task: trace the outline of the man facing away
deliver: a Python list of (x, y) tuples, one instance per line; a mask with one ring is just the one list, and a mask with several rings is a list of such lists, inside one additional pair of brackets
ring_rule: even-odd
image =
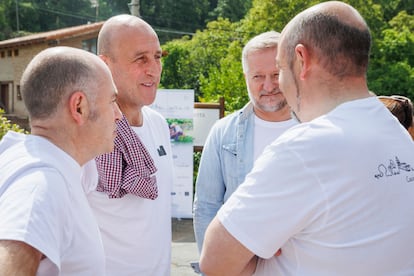
[(66, 47), (54, 47), (43, 51), (34, 57), (25, 70), (21, 80), (21, 90), (24, 102), (29, 114), (32, 134), (27, 135), (9, 131), (0, 142), (0, 275), (105, 275), (104, 253), (98, 227), (89, 206), (80, 182), (81, 166), (95, 156), (113, 150), (116, 127), (115, 121), (121, 119), (121, 113), (116, 104), (116, 89), (107, 66), (96, 56), (83, 50)]
[[(369, 95), (366, 77), (371, 41), (369, 28), (357, 10), (347, 4), (337, 1), (329, 1), (314, 6), (298, 14), (283, 30), (277, 57), (280, 85), (289, 105), (302, 123), (287, 131), (268, 147), (257, 161), (245, 181), (223, 206), (207, 230), (200, 265), (203, 272), (208, 275), (243, 275), (243, 271), (251, 274), (256, 269), (255, 275), (414, 275), (414, 209), (411, 204), (414, 194), (414, 145), (408, 133), (378, 99)], [(279, 257), (272, 256), (280, 247), (283, 251)], [(256, 255), (261, 257), (256, 265)]]
[(173, 167), (168, 123), (160, 114), (148, 107), (154, 101), (162, 70), (161, 59), (162, 53), (157, 35), (150, 25), (137, 17), (129, 15), (120, 15), (111, 18), (105, 22), (98, 36), (98, 54), (111, 70), (118, 93), (117, 102), (124, 116), (118, 123), (118, 135), (115, 141), (115, 150), (111, 153), (100, 156), (85, 166), (83, 183), (88, 193), (88, 199), (99, 224), (106, 256), (107, 275), (170, 275), (171, 245), (171, 193), (173, 177)]
[(264, 148), (286, 130), (297, 123), (295, 120), (291, 119), (290, 110), (284, 97), (279, 88), (279, 70), (276, 66), (276, 55), (280, 34), (274, 31), (270, 31), (258, 35), (251, 39), (244, 47), (242, 53), (242, 65), (250, 102), (240, 110), (222, 119), (214, 126), (210, 132), (203, 150), (196, 183), (196, 191), (194, 205), (194, 230), (199, 251), (201, 252), (205, 231), (208, 225), (214, 217), (221, 206), (244, 180), (247, 173), (252, 169), (254, 161), (262, 152)]

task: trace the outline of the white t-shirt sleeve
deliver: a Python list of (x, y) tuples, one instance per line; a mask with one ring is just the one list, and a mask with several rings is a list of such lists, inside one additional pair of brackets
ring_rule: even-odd
[(67, 245), (65, 241), (69, 241), (70, 231), (69, 221), (65, 211), (70, 201), (68, 197), (68, 192), (65, 185), (62, 185), (62, 177), (56, 170), (48, 168), (43, 168), (40, 170), (35, 168), (18, 177), (0, 198), (0, 239), (5, 239), (22, 241), (32, 246), (41, 252), (56, 265), (59, 270), (61, 255), (60, 254)]
[(288, 239), (305, 228), (309, 222), (318, 218), (326, 207), (326, 203), (320, 195), (323, 191), (315, 174), (308, 170), (302, 160), (294, 151), (283, 146), (273, 144), (264, 150), (263, 156), (258, 158), (252, 170), (246, 177), (245, 181), (227, 201), (218, 213), (218, 218), (224, 226), (234, 237), (255, 254), (263, 258), (268, 258), (274, 255), (278, 249), (282, 247)]

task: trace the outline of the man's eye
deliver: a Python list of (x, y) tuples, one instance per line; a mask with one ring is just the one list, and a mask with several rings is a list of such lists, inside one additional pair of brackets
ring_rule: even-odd
[(139, 57), (137, 57), (135, 61), (138, 62), (145, 62), (146, 58), (143, 56)]

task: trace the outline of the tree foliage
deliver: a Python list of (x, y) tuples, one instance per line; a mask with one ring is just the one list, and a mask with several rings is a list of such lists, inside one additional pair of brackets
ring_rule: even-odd
[(252, 5), (252, 1), (250, 0), (219, 0), (215, 9), (211, 12), (209, 14), (212, 19), (225, 18), (229, 19), (232, 22), (236, 22), (242, 19), (251, 7)]
[[(247, 93), (241, 67), (241, 49), (250, 38), (262, 32), (272, 30), (281, 31), (288, 21), (301, 11), (310, 6), (323, 1), (307, 0), (253, 0), (251, 8), (240, 21), (233, 22), (229, 19), (219, 18), (215, 21), (210, 22), (204, 30), (198, 32), (190, 39), (170, 41), (162, 47), (168, 49), (169, 55), (164, 58), (164, 70), (162, 84), (167, 84), (171, 88), (195, 88), (197, 99), (203, 101), (215, 101), (222, 95), (225, 99), (227, 113), (239, 108), (248, 101)], [(413, 0), (345, 0), (358, 10), (365, 19), (370, 27), (373, 40), (370, 67), (368, 71), (368, 83), (370, 90), (380, 95), (400, 94), (414, 99), (414, 39), (413, 6), (408, 3)], [(171, 78), (174, 74), (169, 70), (175, 70), (186, 75), (174, 76), (180, 82), (175, 82)], [(179, 68), (170, 66), (174, 62)], [(180, 45), (179, 50), (172, 46)]]
[[(168, 54), (163, 60), (164, 67), (161, 84), (165, 88), (193, 88), (197, 99), (203, 101), (216, 101), (220, 96), (224, 96), (228, 112), (241, 107), (248, 99), (240, 63), (242, 46), (251, 38), (264, 31), (275, 30), (280, 32), (289, 20), (302, 10), (323, 0), (140, 0), (140, 15), (152, 25), (160, 36), (162, 47)], [(414, 99), (414, 6), (411, 0), (344, 0), (359, 10), (370, 27), (373, 39), (370, 66), (367, 75), (369, 88), (376, 93), (385, 95), (400, 94)], [(24, 34), (28, 32), (38, 32), (97, 21), (104, 20), (115, 14), (129, 13), (128, 0), (1, 0), (0, 5), (0, 40)]]
[(171, 41), (163, 45), (163, 49), (168, 52), (168, 56), (163, 59), (163, 65), (164, 67), (162, 79), (162, 86), (166, 88), (190, 88), (195, 89), (196, 99), (200, 96), (202, 78), (208, 78), (211, 68), (220, 68), (220, 64), (223, 57), (227, 56), (229, 51), (229, 42), (240, 39), (235, 29), (233, 24), (227, 19), (220, 18), (207, 24), (207, 28), (203, 31), (196, 32), (190, 41), (188, 37), (183, 39)]
[(72, 26), (80, 25), (99, 20), (96, 13), (95, 8), (91, 6), (91, 2), (88, 0), (2, 0), (0, 3), (0, 40), (20, 36), (30, 33), (46, 31)]
[[(51, 30), (105, 20), (114, 15), (126, 13), (130, 13), (129, 6), (130, 0), (0, 0), (0, 40), (22, 35), (28, 32), (38, 32)], [(186, 33), (193, 33), (197, 30), (204, 29), (210, 12), (216, 7), (218, 1), (200, 0), (140, 0), (140, 16), (155, 28), (159, 36), (162, 43), (175, 38), (180, 38)], [(22, 34), (18, 31), (24, 31)]]
[(28, 133), (25, 130), (16, 124), (10, 122), (7, 118), (3, 116), (4, 112), (4, 110), (2, 109), (0, 109), (0, 139), (10, 130), (17, 132), (24, 133)]
[[(214, 66), (210, 67), (208, 73), (208, 77), (200, 76), (200, 86), (204, 94), (200, 98), (201, 101), (210, 102), (218, 102), (220, 96), (225, 98), (223, 99), (231, 99), (226, 101), (226, 110), (236, 110), (241, 108), (248, 100), (248, 94), (244, 91), (247, 91), (245, 82), (242, 71), (242, 67), (240, 58), (241, 54), (241, 42), (238, 40), (234, 40), (229, 46), (227, 55), (221, 59), (218, 67)], [(216, 92), (220, 90), (220, 94)]]
[(402, 11), (388, 22), (389, 27), (383, 29), (380, 40), (377, 40), (379, 50), (375, 58), (371, 59), (371, 65), (368, 73), (370, 89), (379, 94), (389, 95), (396, 94), (405, 95), (414, 100), (414, 16), (406, 14), (406, 11)]
[(161, 43), (165, 42), (174, 38), (180, 37), (187, 33), (192, 33), (205, 27), (205, 22), (208, 16), (210, 5), (209, 0), (182, 0), (178, 1), (174, 0), (145, 0), (147, 1), (140, 0), (140, 16), (155, 28), (160, 38)]

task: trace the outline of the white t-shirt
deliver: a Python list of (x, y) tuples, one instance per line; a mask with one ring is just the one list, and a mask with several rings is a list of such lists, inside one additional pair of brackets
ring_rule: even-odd
[[(266, 149), (256, 162), (252, 172), (248, 174), (245, 181), (229, 199), (218, 213), (219, 220), (232, 235), (256, 255), (270, 260), (259, 260), (256, 275), (414, 275), (414, 144), (408, 133), (378, 99), (372, 97), (342, 104), (329, 113), (308, 123), (299, 124), (286, 132)], [(276, 258), (272, 255), (282, 247), (282, 255)]]
[(284, 121), (276, 122), (265, 121), (254, 115), (254, 157), (255, 161), (258, 157), (263, 151), (266, 146), (269, 145), (284, 132), (291, 127), (297, 124), (296, 120), (292, 119)]
[[(156, 175), (158, 190), (158, 197), (154, 200), (146, 199), (130, 194), (118, 199), (111, 199), (104, 193), (93, 191), (87, 195), (90, 204), (97, 218), (101, 233), (106, 255), (107, 275), (122, 276), (132, 275), (165, 276), (170, 275), (171, 259), (171, 193), (173, 182), (173, 164), (168, 124), (160, 114), (148, 107), (142, 109), (144, 121), (142, 127), (133, 127), (133, 130), (137, 133), (153, 159), (157, 169)], [(89, 163), (84, 169), (83, 185), (86, 187), (85, 191), (90, 191), (91, 187), (96, 187), (97, 176), (96, 165)], [(158, 150), (162, 145), (167, 155), (159, 155)], [(94, 181), (92, 185), (89, 181)]]
[(104, 252), (98, 228), (80, 183), (80, 166), (70, 156), (42, 137), (9, 132), (0, 142), (0, 239), (22, 241), (37, 249), (47, 257), (40, 262), (37, 275), (71, 275), (76, 276), (105, 275)]

